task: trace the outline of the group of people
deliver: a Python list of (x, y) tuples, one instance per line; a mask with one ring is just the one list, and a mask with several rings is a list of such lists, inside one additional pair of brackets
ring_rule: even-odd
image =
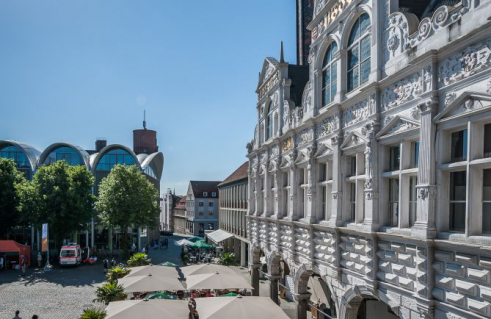
[[(15, 317), (14, 315), (13, 319), (23, 319), (18, 315), (20, 315), (20, 311), (18, 309), (15, 313)], [(39, 318), (38, 315), (34, 315), (33, 314), (32, 319), (37, 319)]]
[(104, 273), (106, 274), (108, 273), (109, 265), (112, 268), (117, 266), (117, 262), (115, 258), (111, 258), (113, 259), (109, 262), (108, 258), (103, 260)]

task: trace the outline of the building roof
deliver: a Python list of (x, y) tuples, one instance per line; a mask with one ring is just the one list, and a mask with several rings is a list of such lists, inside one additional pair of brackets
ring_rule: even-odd
[(249, 162), (247, 161), (244, 163), (229, 176), (221, 183), (217, 187), (221, 187), (226, 185), (240, 180), (247, 179), (248, 177)]
[[(222, 183), (220, 181), (190, 181), (190, 184), (195, 198), (218, 198), (218, 184)], [(211, 195), (212, 192), (216, 192), (217, 196), (213, 197)], [(203, 196), (203, 193), (207, 193), (207, 196)]]

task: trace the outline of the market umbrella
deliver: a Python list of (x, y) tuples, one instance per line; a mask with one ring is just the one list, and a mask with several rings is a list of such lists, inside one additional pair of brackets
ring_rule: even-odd
[(146, 266), (142, 266), (130, 268), (130, 273), (126, 276), (124, 278), (130, 277), (143, 276), (151, 275), (157, 277), (162, 277), (179, 278), (179, 273), (175, 268), (162, 266), (158, 265), (150, 265)]
[(196, 241), (196, 242), (188, 246), (199, 249), (209, 249), (213, 248), (213, 246), (205, 243), (204, 241)]
[(205, 241), (205, 239), (201, 237), (193, 237), (186, 239), (194, 243), (200, 241)]
[(172, 267), (178, 267), (178, 265), (168, 261), (164, 262), (160, 264), (161, 266)]
[(159, 293), (155, 293), (147, 295), (144, 299), (146, 300), (159, 299), (165, 299), (176, 300), (177, 298), (177, 296), (164, 292), (157, 292)]
[(195, 243), (193, 243), (193, 242), (186, 239), (182, 239), (180, 240), (175, 242), (175, 245), (180, 246), (189, 246)]
[(199, 298), (195, 299), (197, 304), (197, 309), (200, 319), (222, 319), (226, 318), (243, 319), (255, 318), (282, 319), (287, 319), (289, 318), (281, 308), (268, 297), (246, 297), (238, 296), (236, 297), (212, 298)]
[(190, 265), (192, 266), (181, 267), (182, 272), (186, 278), (187, 277), (192, 275), (207, 274), (212, 274), (217, 272), (221, 274), (233, 275), (237, 275), (237, 274), (234, 270), (227, 266), (212, 264), (200, 264), (196, 265)]
[(237, 274), (232, 275), (228, 274), (221, 274), (217, 272), (216, 273), (206, 274), (191, 275), (186, 278), (186, 286), (187, 290), (210, 289), (215, 289), (219, 290), (228, 289), (251, 289), (253, 288), (247, 280)]
[(122, 285), (126, 293), (143, 292), (150, 292), (168, 290), (184, 290), (183, 284), (175, 277), (156, 276), (149, 274), (149, 275), (129, 277), (125, 277), (118, 280), (118, 284)]
[(232, 292), (230, 292), (226, 294), (221, 297), (231, 297), (236, 296), (239, 294)]
[(105, 310), (107, 314), (106, 319), (132, 319), (136, 318), (155, 319), (165, 319), (184, 318), (188, 318), (189, 312), (187, 304), (187, 301), (175, 300), (126, 300), (124, 301), (111, 302)]

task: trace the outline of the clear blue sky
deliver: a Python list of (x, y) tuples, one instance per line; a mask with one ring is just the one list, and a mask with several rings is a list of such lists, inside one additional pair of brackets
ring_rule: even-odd
[(0, 139), (15, 139), (32, 145), (41, 151), (53, 142), (68, 141), (91, 150), (97, 137), (104, 137), (111, 143), (132, 144), (132, 130), (141, 127), (143, 109), (147, 110), (147, 127), (158, 131), (159, 146), (165, 157), (162, 191), (174, 187), (179, 194), (186, 192), (188, 180), (222, 180), (246, 160), (246, 144), (253, 137), (256, 115), (255, 106), (258, 75), (265, 57), (272, 56), (278, 58), (280, 41), (285, 41), (285, 60), (295, 64), (295, 0), (31, 0), (1, 0), (0, 5)]

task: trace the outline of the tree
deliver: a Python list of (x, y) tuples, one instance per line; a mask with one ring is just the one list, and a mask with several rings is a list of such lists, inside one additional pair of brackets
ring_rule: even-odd
[(59, 242), (75, 231), (83, 229), (90, 221), (93, 215), (93, 209), (94, 197), (92, 193), (92, 189), (94, 182), (94, 178), (90, 172), (83, 166), (70, 166), (64, 161), (59, 161), (47, 166), (41, 166), (34, 176), (32, 183), (29, 187), (25, 187), (23, 197), (26, 208), (32, 210), (31, 215), (31, 219), (32, 223), (39, 227), (42, 223), (48, 223), (50, 228), (50, 236)]
[(152, 227), (156, 225), (159, 207), (158, 203), (159, 199), (159, 195), (157, 189), (153, 186), (136, 166), (132, 166), (116, 165), (107, 177), (102, 180), (99, 187), (99, 195), (95, 207), (99, 213), (99, 217), (104, 224), (109, 227), (120, 227), (121, 235), (121, 245), (125, 251), (129, 248), (129, 244), (127, 236), (127, 229), (130, 227)]
[(96, 294), (97, 298), (93, 301), (102, 302), (106, 304), (106, 305), (114, 301), (118, 301), (126, 299), (127, 295), (124, 291), (124, 288), (115, 281), (115, 282), (108, 281), (103, 285), (96, 289)]
[(19, 211), (20, 197), (19, 189), (27, 182), (23, 176), (23, 174), (17, 170), (15, 162), (13, 160), (9, 159), (0, 158), (0, 236), (2, 236), (9, 233), (13, 227), (18, 226), (23, 222)]

